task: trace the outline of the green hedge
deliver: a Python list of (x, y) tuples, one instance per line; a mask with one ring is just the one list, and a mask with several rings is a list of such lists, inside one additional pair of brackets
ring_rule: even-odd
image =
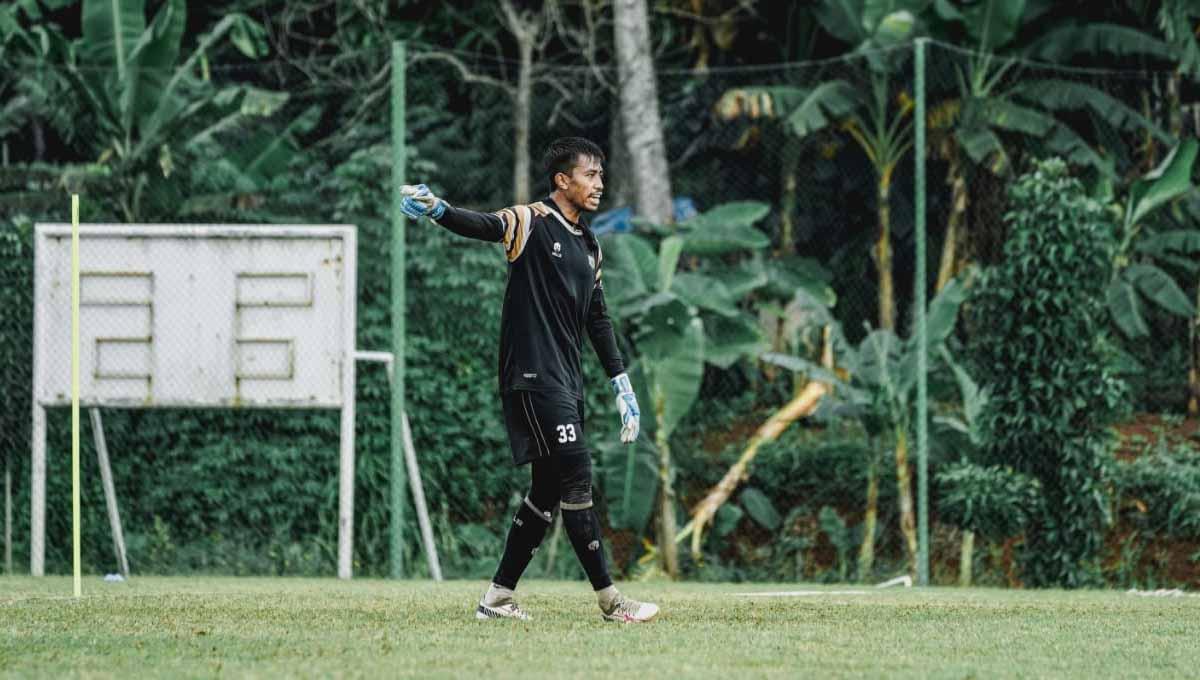
[(1039, 481), (1044, 505), (1029, 522), (1022, 559), (1026, 583), (1037, 586), (1082, 586), (1097, 582), (1103, 533), (1109, 519), (1106, 480), (1111, 435), (1104, 428), (1113, 421), (1126, 391), (1116, 375), (1115, 353), (1108, 338), (1104, 292), (1112, 273), (1113, 227), (1103, 207), (1087, 196), (1081, 183), (1070, 176), (1063, 160), (1048, 160), (1021, 176), (1010, 190), (1012, 209), (1005, 219), (1009, 230), (1002, 262), (984, 271), (969, 301), (970, 357), (977, 380), (992, 393), (983, 418), (985, 463), (1009, 466)]

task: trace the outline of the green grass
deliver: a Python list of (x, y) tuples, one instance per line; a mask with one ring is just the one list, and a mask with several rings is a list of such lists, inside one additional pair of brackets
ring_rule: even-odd
[(659, 602), (664, 612), (649, 625), (619, 625), (601, 621), (589, 589), (582, 583), (534, 581), (521, 584), (522, 603), (536, 618), (530, 623), (473, 620), (473, 609), (483, 583), (209, 578), (137, 578), (125, 584), (106, 584), (93, 576), (85, 580), (83, 600), (72, 599), (70, 578), (0, 578), (0, 677), (376, 677), (380, 676), (522, 678), (598, 677), (617, 674), (640, 677), (944, 677), (1194, 677), (1200, 658), (1200, 597), (1147, 598), (1109, 591), (1076, 592), (935, 589), (867, 590), (869, 594), (747, 599), (738, 593), (798, 589), (798, 585), (621, 584), (627, 593)]

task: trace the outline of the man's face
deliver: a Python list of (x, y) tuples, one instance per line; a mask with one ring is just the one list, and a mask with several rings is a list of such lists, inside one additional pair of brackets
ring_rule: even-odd
[(603, 181), (603, 170), (599, 160), (591, 156), (578, 155), (569, 177), (564, 173), (559, 173), (556, 179), (561, 193), (579, 210), (592, 212), (598, 209), (604, 186)]

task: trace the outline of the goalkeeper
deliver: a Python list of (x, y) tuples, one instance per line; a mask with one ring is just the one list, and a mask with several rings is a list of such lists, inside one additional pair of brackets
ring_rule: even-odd
[(476, 618), (529, 618), (513, 597), (517, 584), (553, 521), (553, 514), (559, 507), (570, 542), (595, 592), (604, 620), (631, 622), (650, 621), (658, 612), (657, 605), (632, 600), (616, 590), (609, 573), (592, 496), (592, 461), (584, 439), (584, 403), (581, 364), (582, 338), (586, 332), (608, 376), (621, 416), (621, 441), (631, 444), (638, 436), (640, 414), (606, 309), (601, 279), (602, 252), (582, 213), (596, 211), (603, 192), (603, 152), (595, 143), (573, 136), (551, 142), (544, 159), (551, 193), (545, 200), (486, 214), (453, 207), (421, 185), (403, 187), (402, 212), (415, 219), (425, 216), (458, 235), (502, 244), (508, 263), (508, 278), (500, 328), (499, 381), (502, 408), (515, 465), (530, 463), (531, 486), (510, 527), (498, 569), (477, 608)]

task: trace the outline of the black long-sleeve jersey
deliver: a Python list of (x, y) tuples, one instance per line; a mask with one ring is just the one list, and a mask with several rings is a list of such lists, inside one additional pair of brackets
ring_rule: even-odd
[(585, 221), (577, 224), (568, 221), (551, 198), (528, 205), (506, 208), (493, 213), (482, 213), (448, 206), (438, 224), (459, 235), (503, 244), (508, 263), (508, 280), (503, 303), (499, 360), (499, 385), (502, 392), (514, 390), (566, 392), (582, 400), (583, 388), (581, 361), (582, 337), (585, 329), (609, 378), (625, 371), (604, 299), (602, 280), (602, 253), (598, 242)]

